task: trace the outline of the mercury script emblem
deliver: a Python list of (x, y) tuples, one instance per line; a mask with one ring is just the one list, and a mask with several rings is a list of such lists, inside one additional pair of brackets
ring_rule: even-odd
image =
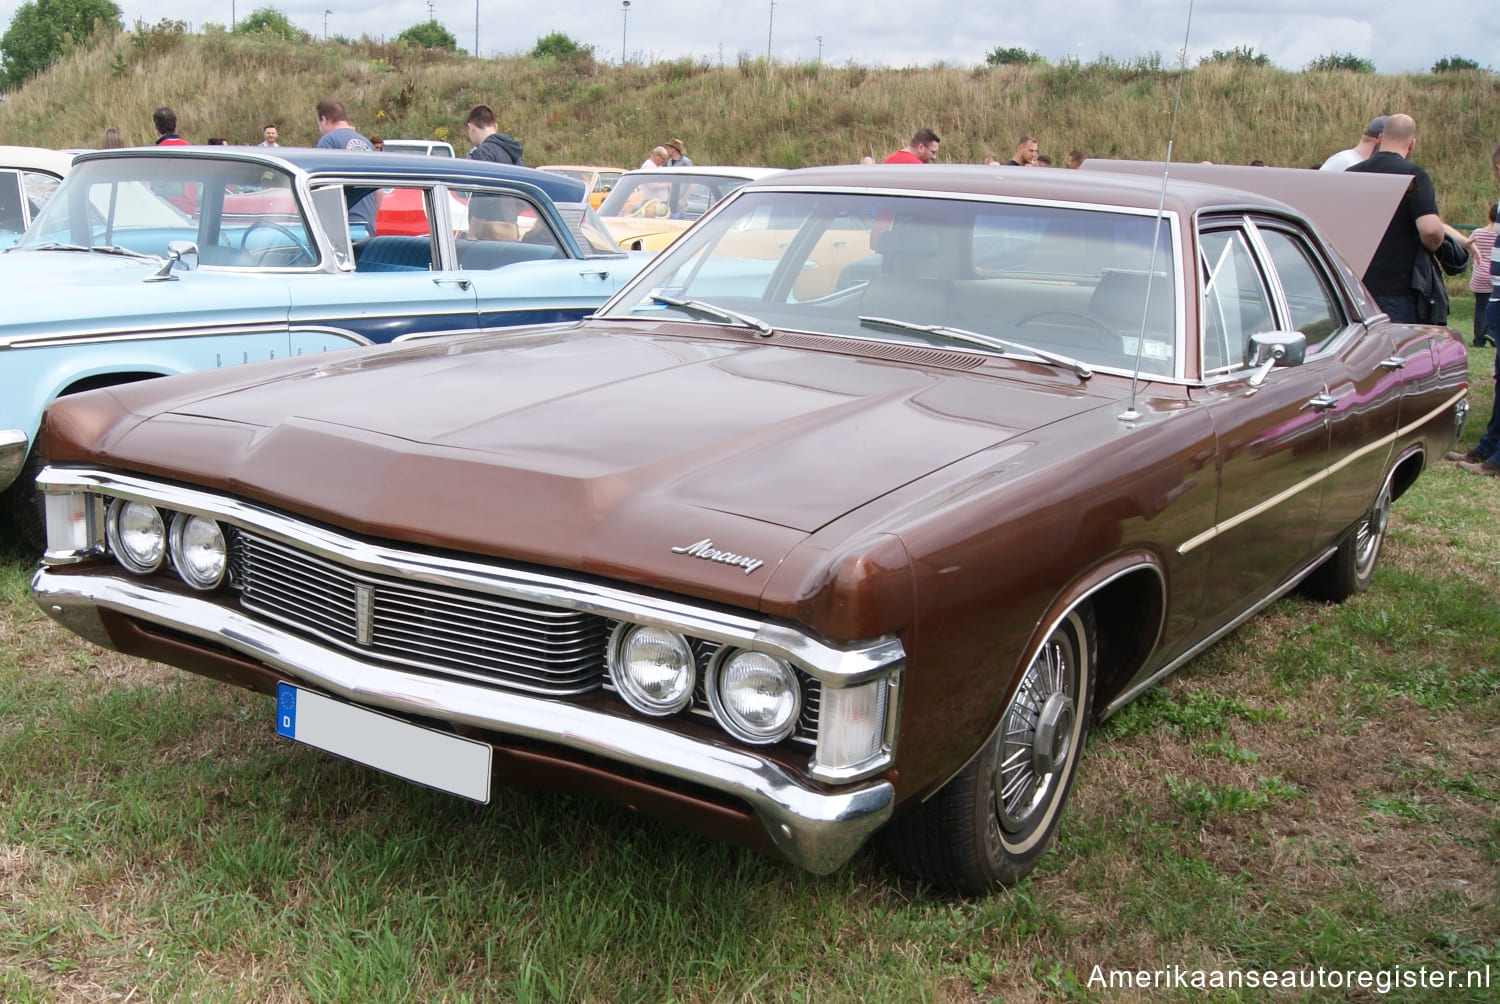
[(764, 562), (760, 559), (716, 549), (711, 538), (706, 538), (691, 545), (671, 548), (674, 553), (727, 564), (742, 567), (747, 575), (762, 566)]

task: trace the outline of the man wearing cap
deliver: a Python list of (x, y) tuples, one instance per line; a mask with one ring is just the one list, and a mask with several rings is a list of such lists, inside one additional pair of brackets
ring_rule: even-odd
[(1367, 125), (1361, 138), (1355, 147), (1341, 151), (1332, 155), (1321, 165), (1320, 170), (1329, 171), (1342, 171), (1367, 159), (1375, 150), (1381, 139), (1388, 117), (1383, 115), (1375, 118)]
[(686, 167), (693, 166), (693, 161), (685, 155), (684, 145), (681, 139), (671, 138), (663, 145), (667, 149), (669, 157), (665, 166), (670, 167)]

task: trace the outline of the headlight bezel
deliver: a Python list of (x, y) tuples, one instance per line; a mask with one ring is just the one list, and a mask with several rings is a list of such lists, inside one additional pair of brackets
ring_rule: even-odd
[[(181, 580), (190, 587), (201, 592), (212, 591), (222, 585), (228, 573), (229, 559), (228, 537), (220, 523), (210, 517), (188, 512), (179, 511), (173, 514), (170, 525), (168, 540), (168, 549), (174, 569)], [(204, 524), (212, 528), (213, 538), (217, 540), (218, 570), (210, 579), (201, 577), (192, 570), (197, 566), (187, 556), (185, 549), (193, 544), (184, 540), (191, 528)]]
[[(741, 741), (754, 745), (771, 745), (784, 741), (795, 733), (802, 714), (805, 697), (801, 678), (789, 660), (768, 653), (747, 649), (725, 647), (710, 664), (705, 679), (706, 696), (716, 722), (728, 733)], [(760, 670), (779, 674), (785, 682), (784, 692), (792, 696), (791, 713), (774, 728), (758, 728), (747, 721), (744, 715), (733, 706), (732, 700), (723, 690), (727, 676), (732, 670), (731, 664), (741, 659), (761, 663)]]
[[(110, 554), (120, 565), (133, 574), (145, 576), (156, 573), (165, 563), (169, 547), (168, 538), (168, 522), (161, 509), (149, 503), (118, 497), (110, 502), (106, 512), (106, 535)], [(155, 556), (153, 560), (141, 560), (133, 548), (126, 545), (124, 534), (135, 532), (127, 528), (122, 532), (120, 525), (122, 519), (133, 506), (151, 512), (154, 525), (151, 529), (156, 532)]]
[[(653, 717), (666, 717), (679, 713), (691, 704), (697, 683), (697, 663), (696, 654), (686, 636), (677, 631), (656, 625), (622, 622), (615, 630), (610, 640), (608, 652), (608, 672), (616, 690), (633, 709)], [(655, 698), (628, 669), (627, 650), (631, 642), (648, 632), (656, 632), (679, 648), (686, 667), (685, 683), (680, 682), (675, 686), (669, 699)]]

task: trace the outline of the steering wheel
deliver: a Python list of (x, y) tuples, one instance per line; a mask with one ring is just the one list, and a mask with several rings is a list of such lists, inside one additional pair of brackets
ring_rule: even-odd
[[(316, 260), (295, 233), (285, 226), (274, 221), (262, 219), (254, 222), (243, 232), (241, 243), (241, 249), (253, 255), (267, 256), (271, 252), (279, 251), (284, 252), (293, 248), (297, 252), (282, 264), (293, 265), (304, 263), (311, 263)], [(285, 237), (287, 242), (285, 246), (271, 246), (260, 248), (249, 248), (249, 238), (257, 229), (263, 227), (268, 228)]]
[(1118, 333), (1101, 319), (1094, 315), (1083, 311), (1059, 308), (1045, 308), (1030, 312), (1018, 319), (1015, 323), (1015, 327), (1019, 328), (1033, 321), (1049, 316), (1070, 318), (1083, 321), (1110, 337), (1114, 337)]

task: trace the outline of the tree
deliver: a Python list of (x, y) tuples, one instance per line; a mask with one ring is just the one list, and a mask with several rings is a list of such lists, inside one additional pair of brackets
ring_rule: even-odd
[(44, 70), (60, 57), (69, 43), (81, 44), (93, 38), (97, 30), (111, 35), (122, 29), (121, 10), (112, 0), (29, 0), (17, 9), (5, 34), (0, 39), (0, 84), (13, 89)]
[(234, 26), (233, 32), (237, 34), (269, 34), (293, 42), (310, 40), (310, 35), (292, 24), (286, 14), (272, 7), (262, 7), (255, 10), (244, 19)]
[(1029, 65), (1044, 62), (1044, 58), (1037, 52), (1018, 46), (997, 47), (986, 55), (986, 64), (992, 67), (1006, 65)]
[(395, 38), (398, 43), (424, 48), (435, 48), (453, 52), (457, 51), (457, 38), (434, 19), (406, 28)]
[(1481, 69), (1477, 62), (1460, 56), (1455, 55), (1442, 57), (1434, 63), (1431, 69), (1432, 74), (1467, 71), (1477, 71)]
[(1329, 72), (1342, 71), (1373, 75), (1375, 67), (1372, 61), (1347, 53), (1335, 53), (1318, 57), (1307, 64), (1306, 70), (1312, 72)]
[(539, 37), (534, 48), (530, 54), (532, 58), (542, 59), (549, 58), (566, 58), (574, 56), (585, 49), (567, 35), (561, 32), (553, 32), (545, 36)]

